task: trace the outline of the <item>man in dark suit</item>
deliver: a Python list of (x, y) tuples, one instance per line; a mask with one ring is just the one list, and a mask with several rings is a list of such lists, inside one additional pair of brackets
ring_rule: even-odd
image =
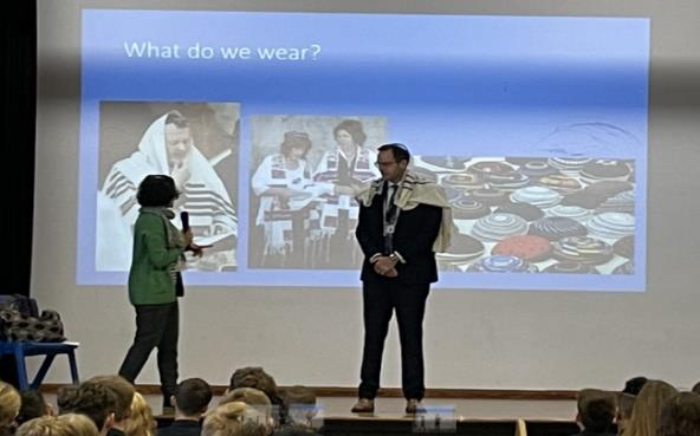
[(443, 231), (443, 214), (451, 217), (442, 187), (407, 171), (411, 154), (403, 144), (387, 144), (380, 147), (376, 163), (383, 177), (373, 182), (368, 191), (359, 197), (361, 204), (356, 235), (365, 256), (361, 277), (363, 284), (363, 313), (365, 328), (364, 346), (359, 399), (351, 411), (358, 413), (370, 413), (374, 411), (374, 402), (379, 386), (383, 348), (392, 314), (396, 310), (401, 347), (403, 393), (407, 401), (406, 413), (412, 414), (422, 411), (421, 401), (425, 392), (422, 338), (422, 325), (430, 284), (438, 280), (434, 249)]

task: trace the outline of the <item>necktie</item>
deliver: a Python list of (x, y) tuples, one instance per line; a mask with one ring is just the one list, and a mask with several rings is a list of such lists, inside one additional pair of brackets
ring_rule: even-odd
[(391, 190), (387, 206), (386, 212), (386, 216), (385, 218), (387, 222), (392, 223), (395, 221), (396, 216), (397, 208), (395, 204), (395, 199), (398, 189), (398, 184), (388, 184), (388, 188)]

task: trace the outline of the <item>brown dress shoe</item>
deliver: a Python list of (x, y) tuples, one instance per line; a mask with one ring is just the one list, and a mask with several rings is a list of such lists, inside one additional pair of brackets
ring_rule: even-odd
[(355, 405), (351, 408), (352, 413), (374, 413), (374, 400), (365, 398), (359, 398)]
[(427, 411), (418, 399), (407, 399), (406, 407), (405, 410), (406, 414), (417, 414), (424, 413)]

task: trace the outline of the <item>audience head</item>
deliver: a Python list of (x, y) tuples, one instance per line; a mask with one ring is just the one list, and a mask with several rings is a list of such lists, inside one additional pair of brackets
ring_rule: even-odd
[(19, 413), (15, 421), (19, 425), (32, 419), (51, 414), (50, 410), (46, 403), (42, 394), (39, 391), (31, 390), (20, 392), (21, 400), (21, 405)]
[(99, 432), (90, 419), (82, 415), (72, 414), (57, 417), (51, 416), (43, 416), (28, 421), (22, 424), (18, 429), (15, 436), (98, 436)]
[(260, 367), (245, 367), (239, 369), (234, 372), (230, 380), (229, 391), (243, 387), (247, 387), (257, 389), (265, 393), (276, 410), (275, 413), (277, 420), (280, 424), (286, 423), (287, 414), (285, 405), (277, 390), (277, 386), (273, 377), (267, 373)]
[(275, 425), (272, 416), (272, 403), (265, 393), (257, 389), (243, 387), (245, 388), (238, 388), (228, 392), (223, 396), (219, 404), (222, 405), (234, 402), (241, 402), (254, 409), (260, 414), (265, 417), (265, 424), (271, 432)]
[(580, 391), (577, 397), (578, 419), (584, 429), (593, 432), (602, 433), (610, 430), (615, 419), (616, 409), (615, 397), (613, 393), (595, 389), (585, 389)]
[(19, 394), (12, 385), (0, 381), (0, 430), (12, 426), (20, 410), (21, 404), (21, 398)]
[(109, 375), (107, 376), (96, 376), (84, 383), (85, 385), (94, 384), (100, 384), (111, 390), (116, 395), (117, 401), (117, 408), (115, 414), (115, 418), (118, 423), (130, 417), (134, 396), (136, 392), (134, 386), (124, 378), (116, 375)]
[(266, 417), (257, 410), (248, 406), (242, 402), (231, 402), (219, 406), (207, 414), (204, 421), (201, 436), (267, 436), (270, 430), (266, 424)]
[(262, 391), (269, 396), (272, 394), (277, 395), (277, 387), (274, 378), (267, 373), (260, 367), (245, 367), (236, 370), (231, 377), (229, 386), (229, 390), (233, 390), (238, 388), (245, 387), (254, 388)]
[(14, 436), (74, 436), (70, 424), (64, 420), (60, 420), (55, 417), (49, 416), (43, 416), (28, 421), (22, 424), (17, 430)]
[(157, 427), (156, 421), (153, 417), (152, 411), (145, 399), (140, 393), (136, 392), (133, 396), (133, 400), (131, 405), (131, 409), (129, 418), (125, 420), (123, 429), (126, 436), (153, 436)]
[(691, 392), (683, 392), (665, 401), (662, 407), (657, 436), (700, 436), (700, 396)]
[(264, 408), (271, 409), (272, 404), (268, 396), (260, 390), (253, 388), (241, 387), (243, 388), (238, 388), (231, 391), (227, 391), (220, 401), (219, 405), (234, 402), (242, 402), (250, 406), (262, 406), (263, 410)]
[(60, 387), (57, 391), (57, 398), (58, 414), (61, 415), (69, 411), (70, 411), (71, 406), (78, 394), (79, 387), (76, 385), (68, 385)]
[(626, 427), (625, 436), (655, 436), (662, 406), (665, 401), (676, 394), (677, 390), (672, 386), (662, 381), (656, 380), (649, 380), (638, 394), (634, 404), (632, 416)]
[(68, 413), (67, 414), (61, 415), (57, 417), (58, 420), (67, 422), (72, 429), (72, 436), (96, 436), (100, 434), (93, 421), (84, 414)]
[(83, 383), (78, 389), (65, 391), (63, 394), (63, 400), (62, 410), (70, 412), (83, 414), (90, 418), (100, 431), (106, 430), (115, 426), (115, 417), (118, 407), (119, 400), (114, 391), (99, 383)]
[(630, 378), (630, 379), (626, 381), (622, 392), (628, 394), (635, 396), (638, 395), (641, 390), (647, 382), (649, 380), (645, 377), (641, 376)]
[(211, 401), (213, 395), (210, 385), (205, 381), (199, 378), (191, 378), (183, 381), (177, 386), (177, 394), (173, 396), (173, 402), (178, 414), (185, 417), (198, 417), (206, 412), (208, 406)]

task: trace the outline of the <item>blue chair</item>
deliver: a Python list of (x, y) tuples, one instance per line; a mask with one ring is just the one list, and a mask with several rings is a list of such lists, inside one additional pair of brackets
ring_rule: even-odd
[[(60, 354), (66, 354), (69, 362), (72, 382), (77, 385), (79, 381), (75, 351), (79, 344), (74, 342), (61, 342), (57, 343), (24, 341), (0, 341), (0, 357), (7, 355), (13, 355), (15, 360), (17, 373), (18, 384), (19, 390), (37, 390), (44, 379), (56, 356)], [(34, 379), (30, 384), (28, 380), (25, 359), (28, 356), (46, 356)]]

